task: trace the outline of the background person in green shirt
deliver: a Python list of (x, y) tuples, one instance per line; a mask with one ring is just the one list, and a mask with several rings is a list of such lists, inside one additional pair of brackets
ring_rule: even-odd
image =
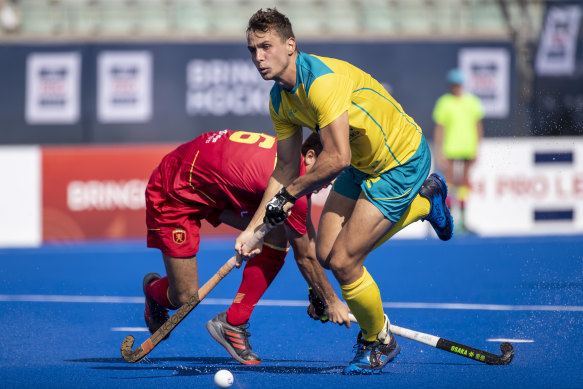
[(436, 124), (434, 132), (434, 151), (436, 155), (436, 162), (443, 170), (446, 180), (450, 186), (449, 205), (453, 212), (458, 211), (458, 219), (455, 226), (459, 228), (459, 232), (468, 231), (465, 226), (464, 213), (465, 201), (469, 193), (469, 169), (476, 160), (479, 144), (483, 136), (483, 128), (482, 119), (484, 115), (481, 101), (474, 95), (463, 90), (464, 74), (458, 69), (449, 70), (446, 78), (450, 88), (450, 92), (443, 95), (437, 100), (433, 112), (433, 118)]

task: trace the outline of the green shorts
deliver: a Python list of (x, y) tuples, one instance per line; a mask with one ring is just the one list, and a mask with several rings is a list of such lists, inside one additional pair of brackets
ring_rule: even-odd
[(431, 154), (425, 138), (423, 136), (419, 147), (414, 155), (406, 163), (374, 177), (362, 172), (351, 166), (345, 169), (335, 180), (332, 190), (346, 197), (357, 200), (362, 190), (367, 197), (382, 213), (387, 219), (395, 223), (401, 218), (416, 196), (429, 173), (431, 164)]

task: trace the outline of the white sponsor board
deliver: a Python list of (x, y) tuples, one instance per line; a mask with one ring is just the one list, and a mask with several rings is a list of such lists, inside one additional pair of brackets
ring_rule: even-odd
[(80, 112), (80, 75), (81, 55), (75, 51), (65, 53), (31, 53), (27, 58), (26, 97), (26, 107), (25, 114), (26, 122), (30, 124), (73, 124), (79, 120)]
[(537, 73), (541, 75), (552, 76), (572, 75), (575, 70), (575, 63), (577, 40), (581, 20), (582, 10), (580, 5), (563, 5), (549, 7), (537, 54), (536, 61), (536, 67)]
[[(471, 182), (472, 190), (466, 204), (466, 223), (470, 229), (482, 235), (502, 236), (508, 235), (559, 234), (583, 234), (583, 139), (562, 137), (555, 138), (485, 139), (480, 147), (477, 163), (471, 171)], [(535, 213), (553, 210), (572, 211), (572, 220), (535, 220)], [(548, 162), (536, 163), (536, 155), (552, 156)], [(560, 156), (571, 153), (572, 161), (561, 161)], [(555, 152), (559, 156), (553, 162)]]
[(98, 73), (97, 104), (98, 120), (103, 123), (145, 122), (150, 120), (152, 113), (152, 57), (149, 51), (106, 51), (99, 54), (98, 59)]
[(479, 97), (484, 108), (485, 117), (490, 118), (505, 118), (509, 115), (510, 55), (506, 49), (494, 48), (464, 48), (459, 51), (458, 56), (459, 67), (466, 77), (464, 84), (465, 89)]
[(0, 192), (0, 247), (14, 247), (37, 246), (41, 244), (42, 236), (41, 209), (42, 205), (41, 176), (41, 155), (39, 146), (26, 146), (18, 147), (0, 146), (0, 166), (9, 167), (0, 169), (0, 180), (3, 184), (3, 188)]

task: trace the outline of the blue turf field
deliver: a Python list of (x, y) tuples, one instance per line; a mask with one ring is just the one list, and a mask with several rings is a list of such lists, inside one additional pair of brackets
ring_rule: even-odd
[[(476, 238), (455, 239), (446, 243), (435, 240), (393, 240), (374, 252), (365, 263), (380, 287), (386, 310), (394, 324), (439, 336), (498, 354), (500, 339), (511, 339), (517, 355), (509, 366), (489, 366), (399, 337), (402, 352), (380, 377), (346, 377), (338, 373), (352, 357), (352, 347), (358, 330), (356, 325), (349, 329), (313, 321), (305, 315), (306, 287), (290, 254), (284, 268), (251, 317), (251, 344), (264, 363), (257, 367), (242, 366), (233, 362), (225, 351), (207, 333), (204, 323), (226, 307), (235, 294), (242, 271), (235, 269), (177, 328), (168, 341), (161, 343), (142, 363), (128, 364), (120, 357), (120, 345), (126, 334), (136, 335), (136, 347), (149, 336), (144, 330), (141, 282), (144, 274), (151, 271), (164, 272), (159, 251), (144, 248), (144, 242), (96, 243), (44, 247), (39, 249), (0, 249), (0, 380), (2, 388), (211, 388), (214, 372), (227, 367), (235, 376), (234, 388), (347, 387), (426, 388), (445, 387), (583, 388), (583, 236), (483, 239)], [(233, 239), (203, 242), (199, 256), (200, 281), (205, 282), (231, 255)]]

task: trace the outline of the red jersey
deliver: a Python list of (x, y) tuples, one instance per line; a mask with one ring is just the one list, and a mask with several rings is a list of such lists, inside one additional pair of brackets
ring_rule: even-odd
[[(153, 172), (146, 190), (148, 237), (148, 247), (156, 247), (166, 254), (175, 257), (189, 257), (198, 253), (200, 220), (205, 219), (214, 226), (220, 225), (219, 216), (223, 210), (231, 210), (242, 217), (254, 213), (262, 198), (276, 161), (276, 138), (270, 135), (240, 131), (223, 130), (218, 132), (205, 133), (193, 140), (178, 147), (163, 158), (160, 164)], [(302, 197), (296, 201), (291, 214), (285, 223), (301, 234), (305, 234), (308, 209), (307, 197)], [(302, 157), (301, 175), (306, 172)]]

